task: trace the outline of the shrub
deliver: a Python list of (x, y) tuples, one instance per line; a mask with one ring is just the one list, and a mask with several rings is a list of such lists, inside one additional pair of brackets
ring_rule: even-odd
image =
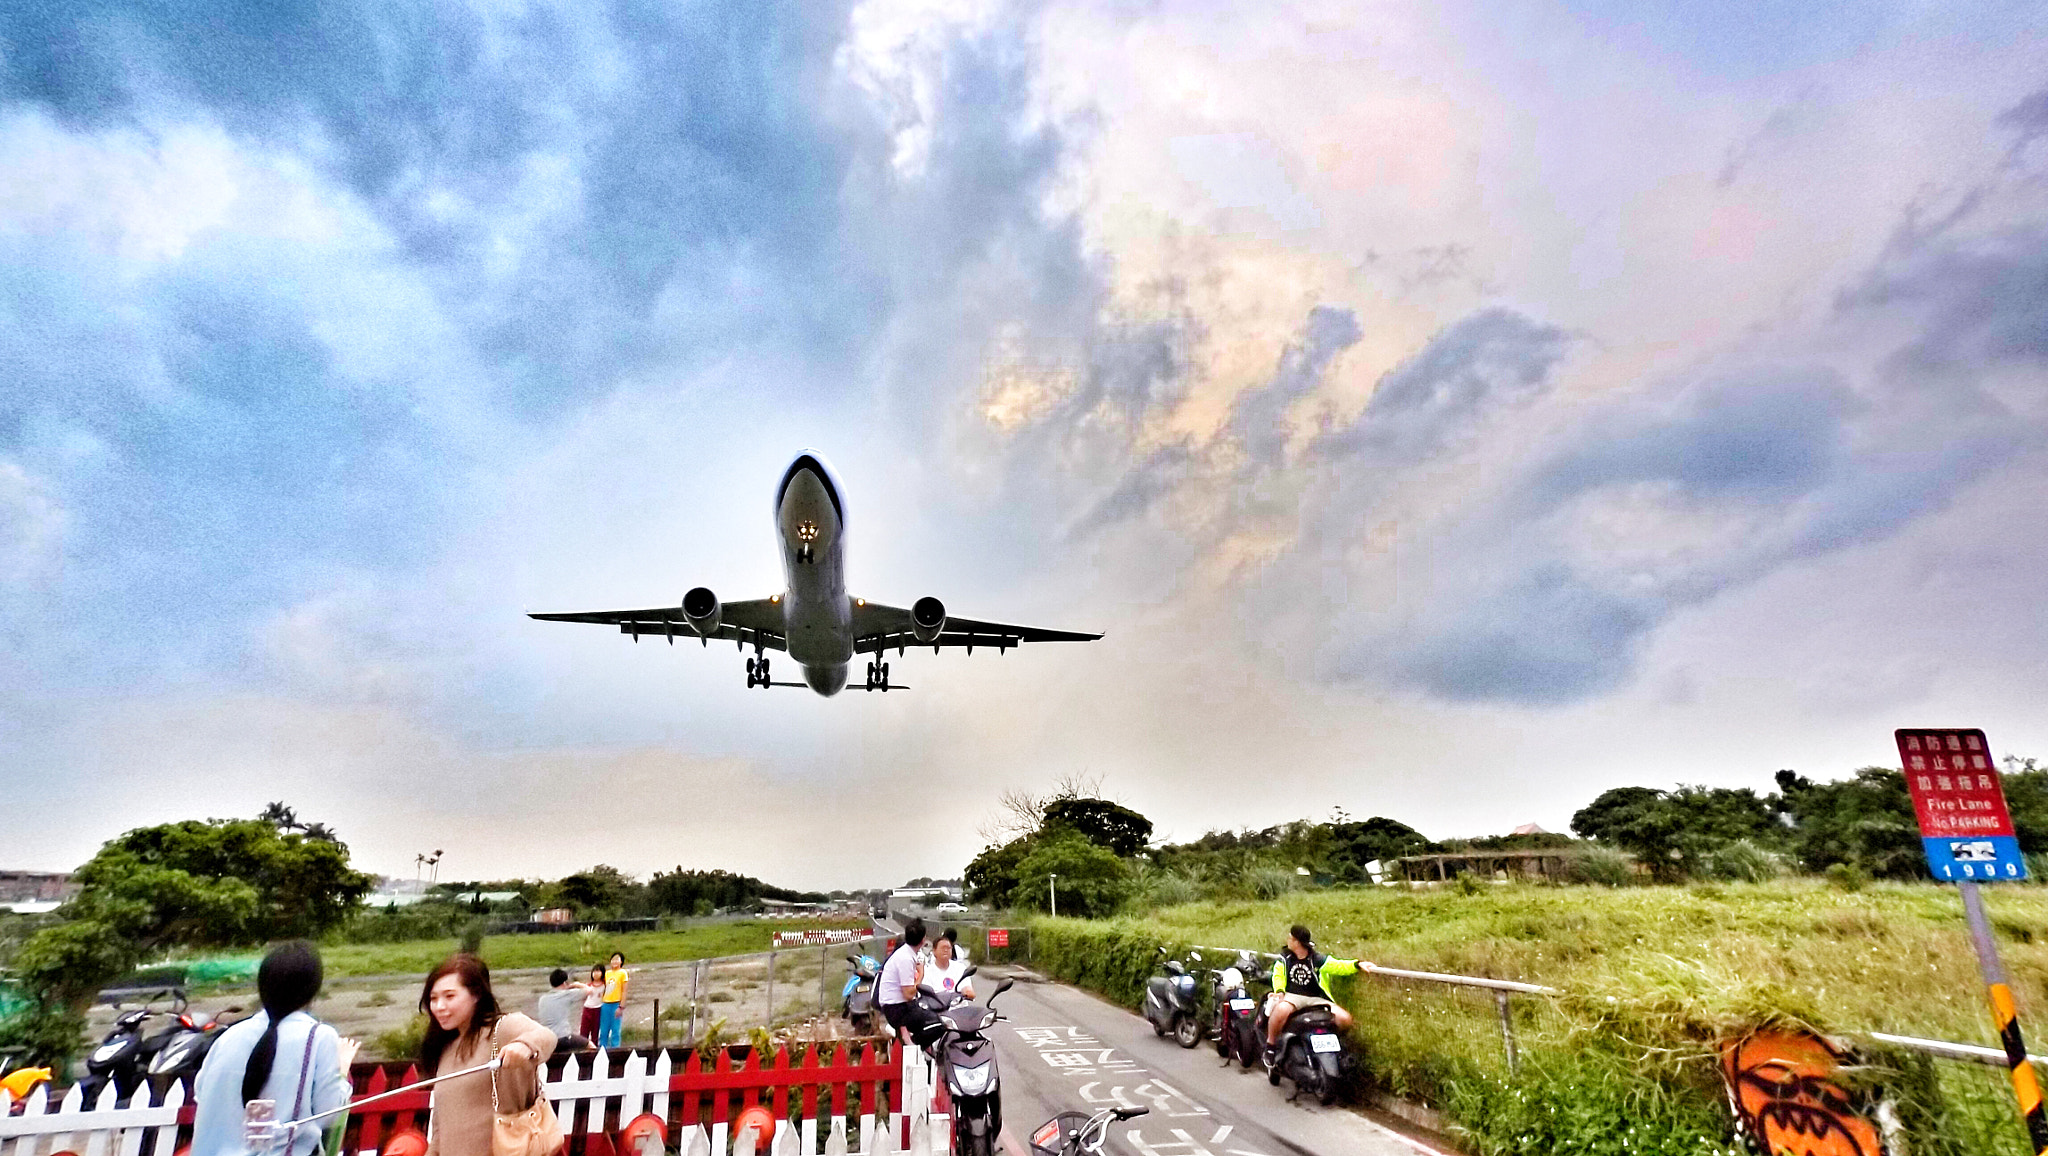
[(1298, 886), (1300, 878), (1293, 870), (1277, 866), (1258, 866), (1246, 872), (1246, 881), (1252, 895), (1257, 898), (1268, 900), (1277, 898), (1293, 890)]
[(1590, 846), (1581, 853), (1567, 858), (1565, 867), (1567, 880), (1572, 883), (1593, 884), (1618, 887), (1630, 885), (1635, 879), (1633, 860), (1622, 852), (1608, 847)]
[(1755, 883), (1767, 882), (1786, 874), (1787, 864), (1783, 856), (1773, 852), (1748, 839), (1737, 839), (1707, 854), (1703, 863), (1703, 874), (1709, 878), (1728, 881)]
[(1860, 892), (1869, 881), (1869, 875), (1860, 865), (1849, 862), (1838, 862), (1828, 866), (1824, 874), (1831, 885), (1845, 892)]
[(1199, 898), (1195, 883), (1175, 872), (1155, 870), (1146, 874), (1140, 881), (1129, 902), (1130, 909), (1141, 912), (1193, 902)]
[(428, 1020), (425, 1014), (415, 1013), (405, 1024), (373, 1036), (365, 1046), (366, 1058), (402, 1059), (418, 1055), (428, 1026)]
[(476, 955), (481, 955), (483, 942), (489, 927), (489, 921), (476, 917), (465, 924), (460, 935), (458, 947), (458, 952)]

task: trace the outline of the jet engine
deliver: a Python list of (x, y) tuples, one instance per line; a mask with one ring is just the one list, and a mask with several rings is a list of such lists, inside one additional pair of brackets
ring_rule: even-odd
[(686, 593), (682, 601), (681, 608), (686, 621), (700, 636), (708, 637), (716, 633), (720, 626), (722, 615), (722, 605), (710, 589), (701, 586), (692, 589)]
[(920, 642), (929, 643), (936, 641), (943, 631), (946, 623), (946, 613), (943, 603), (935, 597), (926, 596), (916, 601), (911, 608), (912, 630), (914, 635)]

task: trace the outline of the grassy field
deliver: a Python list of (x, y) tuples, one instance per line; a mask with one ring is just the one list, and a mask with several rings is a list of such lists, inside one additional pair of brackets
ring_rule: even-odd
[[(562, 966), (574, 971), (604, 960), (613, 951), (623, 952), (632, 964), (696, 959), (768, 950), (773, 932), (829, 925), (807, 922), (800, 925), (785, 921), (748, 920), (699, 924), (677, 930), (590, 935), (587, 947), (577, 933), (487, 936), (480, 954), (494, 970)], [(456, 949), (458, 941), (452, 938), (385, 944), (324, 945), (321, 952), (329, 977), (424, 974)]]
[[(1524, 980), (1562, 989), (1561, 997), (1517, 999), (1514, 1015), (1527, 1062), (1514, 1078), (1504, 1068), (1497, 1015), (1489, 995), (1363, 978), (1337, 994), (1357, 1013), (1362, 1051), (1374, 1082), (1443, 1107), (1469, 1128), (1473, 1146), (1485, 1152), (1694, 1152), (1715, 1150), (1727, 1130), (1714, 1069), (1715, 1041), (1757, 1026), (1792, 1021), (1834, 1034), (1878, 1030), (1995, 1046), (1956, 890), (1935, 885), (1876, 884), (1852, 893), (1804, 881), (1649, 888), (1483, 886), (1475, 893), (1373, 889), (1309, 892), (1275, 901), (1189, 904), (1110, 923), (1042, 919), (1036, 924), (1042, 961), (1123, 1001), (1133, 1001), (1155, 942), (1277, 949), (1290, 923), (1307, 922), (1324, 951), (1406, 968)], [(1997, 1071), (1894, 1056), (1892, 1082), (1908, 1089), (1905, 1112), (1923, 1117), (1915, 1151), (2022, 1151)], [(1985, 890), (2022, 1015), (2040, 1042), (2048, 1037), (2048, 888), (2018, 885)]]

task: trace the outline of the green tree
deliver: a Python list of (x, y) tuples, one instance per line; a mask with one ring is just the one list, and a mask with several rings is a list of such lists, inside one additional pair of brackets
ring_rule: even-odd
[(1011, 840), (1003, 844), (988, 846), (970, 862), (962, 876), (969, 901), (1000, 908), (1011, 907), (1018, 883), (1018, 868), (1032, 849), (1032, 839), (1028, 836)]
[(1106, 917), (1114, 913), (1130, 892), (1131, 873), (1126, 863), (1109, 850), (1073, 833), (1059, 832), (1037, 843), (1017, 866), (1017, 885), (1011, 901), (1018, 907), (1047, 911), (1051, 901), (1050, 883), (1057, 874), (1058, 909), (1062, 914), (1084, 917)]
[(81, 889), (60, 911), (64, 921), (38, 931), (15, 955), (12, 970), (35, 1007), (7, 1031), (12, 1042), (26, 1043), (40, 1059), (62, 1062), (76, 1043), (84, 1010), (101, 986), (170, 947), (228, 946), (319, 934), (339, 927), (355, 912), (373, 880), (349, 867), (345, 844), (313, 838), (261, 819), (190, 821), (134, 830), (110, 841), (74, 874)]
[(1365, 864), (1377, 860), (1385, 862), (1407, 855), (1424, 854), (1437, 846), (1412, 827), (1387, 817), (1375, 816), (1362, 821), (1330, 824), (1333, 845), (1331, 854), (1334, 873), (1340, 878), (1354, 881), (1366, 878)]
[(1844, 781), (1817, 784), (1788, 769), (1776, 773), (1781, 809), (1794, 820), (1790, 847), (1804, 869), (1819, 873), (1838, 863), (1857, 868), (1874, 876), (1907, 879), (1922, 877), (1926, 869), (1917, 823), (1901, 770), (1866, 766)]
[(1574, 832), (1623, 848), (1647, 866), (1660, 880), (1674, 881), (1696, 870), (1707, 857), (1736, 840), (1749, 840), (1763, 847), (1784, 842), (1773, 804), (1746, 787), (1737, 789), (1682, 786), (1668, 792), (1635, 786), (1608, 790), (1572, 818)]
[(1154, 829), (1151, 821), (1135, 811), (1108, 800), (1097, 798), (1056, 798), (1045, 806), (1042, 829), (1058, 826), (1071, 830), (1120, 857), (1131, 857), (1144, 849)]

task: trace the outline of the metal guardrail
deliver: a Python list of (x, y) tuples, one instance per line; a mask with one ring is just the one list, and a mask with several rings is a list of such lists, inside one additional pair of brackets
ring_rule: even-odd
[[(1533, 983), (1395, 968), (1370, 963), (1359, 970), (1363, 974), (1493, 991), (1501, 1026), (1503, 1045), (1510, 1071), (1518, 1070), (1519, 1058), (1508, 998), (1514, 994), (1555, 996), (1562, 994), (1558, 989)], [(1874, 1031), (1851, 1033), (1880, 1043), (1909, 1049), (1939, 1058), (2005, 1068), (2009, 1063), (2002, 1049)], [(1221, 954), (1234, 958), (1249, 955), (1266, 962), (1281, 958), (1277, 953), (1204, 945), (1192, 945), (1190, 951)], [(2029, 1054), (2029, 1061), (2048, 1068), (2048, 1056)]]
[[(1881, 1043), (1907, 1048), (1941, 1058), (1965, 1062), (1973, 1062), (2003, 1069), (2008, 1066), (2007, 1055), (2001, 1049), (1878, 1032), (1866, 1032), (1858, 1034)], [(2048, 1066), (2048, 1057), (2029, 1053), (2028, 1058), (2034, 1064)]]

